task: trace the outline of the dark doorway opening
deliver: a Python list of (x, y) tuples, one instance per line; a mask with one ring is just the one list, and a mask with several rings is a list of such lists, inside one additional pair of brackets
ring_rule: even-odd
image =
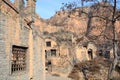
[(92, 49), (88, 49), (88, 54), (91, 61), (93, 58), (93, 50)]

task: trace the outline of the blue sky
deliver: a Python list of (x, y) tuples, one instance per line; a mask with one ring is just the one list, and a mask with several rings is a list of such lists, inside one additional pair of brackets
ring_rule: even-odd
[(55, 14), (55, 12), (59, 10), (62, 5), (62, 3), (65, 3), (70, 2), (75, 0), (37, 0), (36, 9), (36, 11), (40, 16), (41, 17), (46, 19), (49, 18)]
[[(62, 5), (62, 3), (65, 3), (70, 2), (75, 0), (37, 0), (36, 7), (36, 11), (40, 16), (40, 17), (45, 19), (49, 18), (55, 14), (55, 12), (59, 10)], [(15, 1), (13, 0), (9, 0), (13, 2)]]
[[(78, 1), (76, 0), (37, 0), (36, 7), (36, 11), (40, 16), (42, 18), (46, 19), (52, 17), (55, 13), (56, 11), (60, 10), (60, 8), (62, 5), (62, 3), (72, 2), (73, 1)], [(9, 0), (13, 2), (15, 0)], [(118, 1), (120, 0), (116, 0)], [(118, 4), (120, 4), (119, 2)], [(120, 7), (119, 8), (120, 10)]]

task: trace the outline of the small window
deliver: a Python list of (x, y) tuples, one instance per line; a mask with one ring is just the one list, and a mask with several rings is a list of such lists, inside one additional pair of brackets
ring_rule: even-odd
[(56, 56), (56, 49), (51, 49), (51, 56)]
[(26, 57), (27, 47), (13, 46), (12, 49), (12, 60), (11, 69), (11, 73), (19, 71), (24, 71), (26, 67)]
[(51, 42), (49, 40), (47, 43), (46, 41), (46, 46), (49, 47), (51, 47)]
[(101, 50), (99, 50), (99, 56), (103, 56), (103, 51)]
[(106, 51), (104, 56), (106, 57), (104, 58), (110, 59), (110, 51)]
[(47, 60), (47, 50), (45, 50), (45, 57)]

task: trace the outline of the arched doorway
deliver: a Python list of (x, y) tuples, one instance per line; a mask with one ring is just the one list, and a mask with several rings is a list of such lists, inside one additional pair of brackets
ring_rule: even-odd
[(88, 49), (88, 55), (90, 60), (94, 59), (93, 58), (93, 50), (92, 49)]

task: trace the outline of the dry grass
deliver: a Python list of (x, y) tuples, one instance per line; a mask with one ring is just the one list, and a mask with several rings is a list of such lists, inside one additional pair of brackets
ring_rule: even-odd
[[(108, 73), (102, 69), (109, 70), (108, 69), (109, 67), (111, 62), (110, 61), (103, 58), (98, 58), (93, 60), (77, 63), (79, 64), (76, 64), (71, 72), (68, 77), (73, 79), (76, 80), (81, 80), (79, 79), (80, 77), (79, 73), (83, 73), (83, 77), (85, 78), (86, 76), (88, 80), (91, 79), (95, 78), (95, 80), (100, 80), (100, 78), (97, 79), (96, 77), (98, 76), (99, 77), (98, 75), (101, 75), (102, 78), (102, 75), (104, 76), (104, 75), (103, 74), (107, 75), (105, 74)], [(85, 71), (85, 75), (84, 73)], [(102, 70), (104, 71), (102, 71), (101, 70)]]

